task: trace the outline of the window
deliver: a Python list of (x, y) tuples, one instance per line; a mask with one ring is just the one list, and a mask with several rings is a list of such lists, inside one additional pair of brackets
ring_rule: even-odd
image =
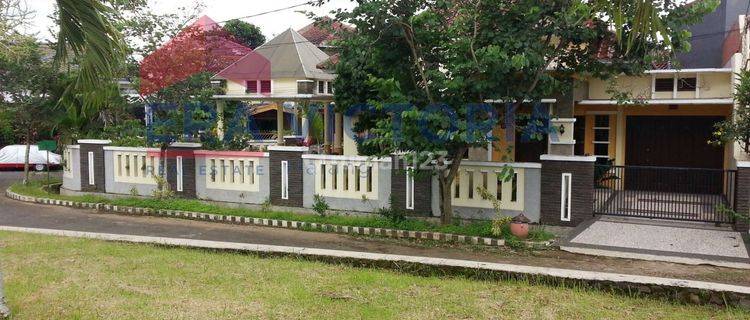
[(263, 93), (271, 93), (272, 89), (271, 81), (269, 80), (261, 80), (260, 83), (260, 92)]
[(258, 93), (258, 85), (256, 80), (248, 80), (250, 81), (246, 81), (246, 93)]
[(695, 77), (690, 77), (692, 78), (680, 78), (678, 81), (677, 86), (677, 90), (680, 91), (695, 91), (696, 87), (697, 81)]
[(594, 137), (593, 141), (594, 147), (594, 155), (598, 157), (609, 157), (610, 131), (610, 115), (596, 115), (594, 123)]
[(657, 92), (672, 92), (674, 89), (674, 78), (656, 78), (654, 82), (654, 90)]
[(325, 92), (325, 82), (323, 81), (318, 81), (318, 93), (320, 94), (324, 94)]
[(332, 82), (328, 81), (330, 82), (327, 82), (327, 93), (329, 94), (333, 94), (333, 86)]
[(571, 195), (572, 177), (572, 173), (562, 173), (561, 198), (561, 221), (571, 221)]

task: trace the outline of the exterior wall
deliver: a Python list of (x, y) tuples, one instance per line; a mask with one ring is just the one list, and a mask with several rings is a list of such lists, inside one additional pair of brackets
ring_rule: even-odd
[[(272, 93), (278, 95), (297, 95), (297, 79), (274, 79), (272, 82)], [(298, 80), (304, 80), (303, 78)]]
[[(153, 175), (160, 173), (161, 161), (159, 155), (160, 149), (140, 148), (104, 147), (104, 157), (106, 188), (106, 193), (121, 194), (131, 194), (134, 190), (138, 195), (145, 196), (152, 195), (157, 186)], [(154, 165), (150, 165), (153, 156)], [(148, 159), (145, 163), (140, 159)], [(126, 161), (126, 154), (128, 161)]]
[[(104, 153), (103, 147), (111, 142), (108, 140), (79, 140), (80, 151), (81, 177), (80, 183), (81, 191), (92, 192), (106, 192), (105, 166)], [(89, 178), (90, 167), (93, 167), (94, 178), (93, 180), (94, 184), (90, 184), (92, 182)], [(93, 163), (89, 163), (89, 153), (93, 153)]]
[[(624, 76), (619, 76), (614, 79), (615, 87), (618, 90), (631, 92), (633, 96), (637, 97), (639, 96), (647, 99), (651, 97), (651, 77), (645, 76), (640, 77)], [(608, 100), (612, 99), (611, 93), (606, 92), (610, 86), (610, 82), (607, 80), (602, 80), (593, 78), (589, 80), (589, 86), (588, 99), (595, 99)], [(671, 99), (671, 92), (669, 97)]]
[[(283, 78), (281, 79), (273, 79), (271, 86), (271, 93), (275, 95), (297, 95), (297, 80), (307, 80), (305, 79)], [(245, 95), (246, 88), (245, 83), (241, 83), (233, 81), (227, 81), (226, 86), (226, 95)]]
[[(750, 214), (750, 162), (738, 162), (737, 175), (736, 204), (736, 212), (747, 215)], [(734, 227), (736, 231), (747, 232), (750, 230), (750, 226), (747, 221), (740, 219), (736, 219)]]
[(732, 82), (731, 80), (732, 74), (728, 73), (706, 73), (700, 75), (700, 79), (699, 94), (701, 99), (706, 98), (732, 98)]
[(66, 146), (65, 154), (63, 156), (66, 164), (63, 171), (62, 187), (69, 190), (77, 191), (81, 191), (81, 169), (80, 146), (76, 145)]
[[(647, 75), (638, 77), (630, 76), (619, 76), (614, 79), (615, 87), (618, 91), (631, 93), (633, 97), (645, 99), (705, 99), (728, 98), (732, 98), (732, 74), (728, 72), (707, 72), (691, 73), (687, 72), (676, 74), (671, 73)], [(698, 86), (697, 91), (658, 92), (652, 91), (653, 78), (660, 79), (665, 78), (673, 80), (675, 76), (684, 77), (696, 77)], [(588, 99), (597, 100), (612, 100), (612, 94), (607, 92), (610, 87), (610, 80), (603, 80), (592, 78), (589, 81)]]
[(357, 145), (353, 138), (353, 127), (357, 120), (356, 117), (351, 117), (344, 115), (343, 122), (343, 155), (348, 156), (354, 156), (358, 155)]
[(228, 80), (226, 83), (226, 94), (229, 95), (242, 95), (246, 94), (246, 88), (244, 83), (240, 83), (233, 81)]
[[(544, 155), (542, 159), (541, 180), (541, 193), (540, 202), (544, 204), (541, 208), (540, 222), (547, 225), (576, 226), (593, 217), (594, 157), (576, 157), (548, 156)], [(563, 221), (562, 216), (562, 209), (561, 202), (563, 174), (571, 174), (570, 221)]]
[[(487, 189), (490, 194), (498, 195), (498, 180), (497, 175), (502, 173), (506, 166), (512, 168), (515, 175), (515, 200), (513, 196), (514, 180), (500, 182), (500, 197), (495, 196), (501, 201), (501, 214), (505, 216), (514, 216), (522, 213), (533, 222), (540, 222), (540, 189), (541, 165), (534, 163), (504, 163), (463, 161), (459, 173), (450, 189), (453, 200), (454, 216), (465, 219), (492, 219), (496, 215), (491, 201), (483, 199), (476, 189), (483, 186), (483, 173), (487, 173), (488, 184)], [(433, 215), (440, 216), (440, 203), (439, 184), (437, 178), (433, 176), (432, 191)], [(459, 193), (456, 197), (456, 183), (458, 183)]]
[[(196, 185), (196, 197), (205, 200), (253, 204), (262, 204), (269, 198), (270, 192), (269, 159), (267, 153), (243, 152), (227, 152), (205, 151), (196, 151), (196, 165), (195, 169)], [(228, 183), (220, 183), (220, 179), (216, 176), (212, 179), (211, 173), (221, 174), (220, 164), (214, 164), (220, 159), (227, 161), (237, 161), (231, 166), (235, 167), (232, 171), (234, 175), (233, 179), (226, 179)], [(245, 177), (240, 176), (239, 168), (244, 169)], [(250, 170), (253, 174), (252, 183), (250, 177)], [(252, 170), (249, 166), (248, 162), (252, 162)], [(244, 161), (241, 166), (238, 161)], [(229, 183), (233, 181), (237, 183)]]
[[(373, 212), (380, 208), (389, 207), (389, 201), (391, 194), (391, 158), (377, 159), (356, 156), (312, 155), (303, 155), (303, 191), (304, 189), (303, 206), (309, 208), (313, 206), (315, 194), (321, 195), (333, 210), (349, 210), (367, 212)], [(367, 168), (371, 168), (372, 176), (368, 178), (368, 172)], [(357, 180), (359, 180), (359, 190), (357, 190)], [(357, 176), (356, 169), (359, 169), (359, 178)]]

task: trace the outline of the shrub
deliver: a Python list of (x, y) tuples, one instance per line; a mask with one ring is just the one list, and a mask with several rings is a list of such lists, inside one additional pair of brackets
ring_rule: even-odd
[(156, 181), (157, 185), (156, 189), (152, 192), (152, 196), (157, 199), (166, 199), (173, 198), (175, 194), (171, 189), (169, 185), (165, 178), (159, 175), (155, 175), (154, 180)]
[(407, 219), (404, 211), (398, 208), (394, 207), (393, 202), (393, 195), (389, 199), (389, 203), (388, 207), (384, 207), (377, 209), (376, 213), (379, 215), (384, 217), (393, 223), (399, 223)]
[(272, 205), (270, 198), (271, 197), (266, 197), (266, 198), (262, 204), (261, 205), (261, 212), (267, 213), (271, 211)]
[(315, 193), (314, 198), (313, 209), (319, 216), (324, 217), (326, 216), (327, 212), (330, 208), (330, 207), (323, 197)]

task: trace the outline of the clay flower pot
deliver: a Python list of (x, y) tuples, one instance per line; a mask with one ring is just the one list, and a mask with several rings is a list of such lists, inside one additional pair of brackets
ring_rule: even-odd
[(510, 230), (513, 235), (521, 239), (526, 239), (529, 234), (529, 224), (530, 220), (522, 214), (520, 214), (513, 218), (510, 224)]

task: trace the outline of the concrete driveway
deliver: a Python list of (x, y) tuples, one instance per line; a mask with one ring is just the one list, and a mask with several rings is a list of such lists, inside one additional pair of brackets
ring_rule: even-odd
[(710, 224), (618, 217), (608, 217), (594, 218), (578, 227), (567, 240), (561, 243), (561, 248), (566, 251), (585, 254), (693, 264), (705, 264), (750, 269), (750, 258), (748, 234), (733, 231), (728, 228), (716, 227)]

